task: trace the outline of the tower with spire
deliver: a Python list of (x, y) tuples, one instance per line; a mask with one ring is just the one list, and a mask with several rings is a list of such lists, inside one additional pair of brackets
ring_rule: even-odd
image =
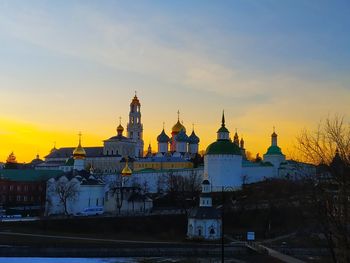
[(127, 134), (128, 138), (132, 139), (136, 144), (135, 156), (138, 157), (142, 157), (143, 155), (144, 144), (143, 137), (143, 125), (141, 121), (141, 110), (140, 112), (141, 105), (135, 90), (135, 94), (130, 104), (129, 121), (127, 125)]
[(285, 162), (286, 158), (281, 149), (278, 145), (277, 136), (278, 136), (276, 132), (275, 131), (275, 127), (273, 127), (273, 132), (271, 135), (271, 145), (267, 150), (263, 157), (264, 162), (270, 162), (274, 167), (274, 176), (277, 176), (278, 174), (278, 170), (282, 162)]
[(222, 115), (221, 126), (217, 132), (217, 140), (209, 145), (206, 150), (204, 158), (204, 172), (207, 176), (212, 185), (212, 189), (215, 191), (221, 191), (222, 187), (241, 187), (242, 165), (242, 155), (240, 147), (229, 139), (229, 131), (226, 127), (224, 111)]

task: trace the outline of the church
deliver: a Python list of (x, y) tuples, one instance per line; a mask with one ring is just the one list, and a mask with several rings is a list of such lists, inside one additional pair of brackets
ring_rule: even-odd
[[(115, 173), (119, 171), (123, 168), (123, 163), (120, 162), (126, 157), (132, 159), (141, 158), (143, 155), (144, 144), (143, 139), (143, 125), (141, 119), (141, 105), (136, 93), (130, 104), (129, 119), (127, 126), (126, 137), (124, 134), (124, 128), (120, 122), (116, 129), (117, 134), (103, 141), (103, 146), (91, 147), (84, 147), (86, 154), (85, 166), (92, 167), (96, 173)], [(36, 166), (36, 169), (47, 170), (59, 170), (68, 171), (73, 169), (72, 155), (75, 147), (64, 147), (57, 149), (55, 146), (45, 158), (46, 161)]]

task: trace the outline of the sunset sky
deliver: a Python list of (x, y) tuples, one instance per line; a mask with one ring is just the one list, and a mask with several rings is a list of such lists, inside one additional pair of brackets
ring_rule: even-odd
[(130, 102), (136, 89), (141, 105), (145, 147), (149, 142), (156, 151), (156, 137), (161, 132), (164, 121), (167, 134), (177, 120), (177, 110), (181, 112), (180, 118), (190, 132), (194, 122), (197, 135), (201, 138), (200, 149), (205, 149), (216, 137), (216, 132), (220, 125), (222, 109), (226, 114), (226, 123), (232, 134), (237, 127), (239, 135), (244, 137), (247, 150), (262, 155), (270, 143), (270, 135), (274, 125), (279, 136), (279, 143), (286, 155), (293, 156), (293, 142), (299, 131), (305, 127), (313, 129), (322, 118), (337, 113), (350, 117), (350, 1), (297, 0), (283, 1), (276, 0), (206, 1), (18, 1), (0, 1), (0, 161), (5, 161), (10, 152), (14, 151), (19, 161), (30, 161), (38, 153), (44, 157), (56, 142), (57, 147), (77, 145), (79, 130), (83, 133), (83, 146), (101, 146), (103, 140), (115, 135), (120, 115), (125, 128)]

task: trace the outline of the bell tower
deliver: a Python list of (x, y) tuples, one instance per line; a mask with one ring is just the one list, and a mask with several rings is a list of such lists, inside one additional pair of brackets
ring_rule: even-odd
[(127, 125), (127, 136), (135, 142), (136, 142), (135, 156), (138, 157), (142, 157), (143, 155), (144, 144), (143, 139), (143, 126), (141, 122), (141, 110), (140, 112), (141, 105), (137, 96), (136, 92), (135, 90), (135, 95), (132, 100), (130, 106), (129, 118), (129, 122)]

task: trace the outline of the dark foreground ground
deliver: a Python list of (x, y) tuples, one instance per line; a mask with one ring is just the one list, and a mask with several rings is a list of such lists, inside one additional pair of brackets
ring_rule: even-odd
[[(98, 257), (170, 257), (175, 258), (184, 257), (198, 263), (195, 258), (211, 258), (219, 260), (221, 256), (221, 247), (219, 243), (197, 242), (189, 241), (185, 239), (187, 219), (183, 214), (174, 216), (134, 217), (126, 218), (78, 218), (47, 220), (24, 222), (0, 222), (0, 257), (81, 257), (85, 258)], [(261, 255), (246, 248), (242, 243), (231, 244), (227, 242), (225, 246), (225, 254), (228, 258), (241, 260), (245, 262), (281, 262), (266, 255)]]

